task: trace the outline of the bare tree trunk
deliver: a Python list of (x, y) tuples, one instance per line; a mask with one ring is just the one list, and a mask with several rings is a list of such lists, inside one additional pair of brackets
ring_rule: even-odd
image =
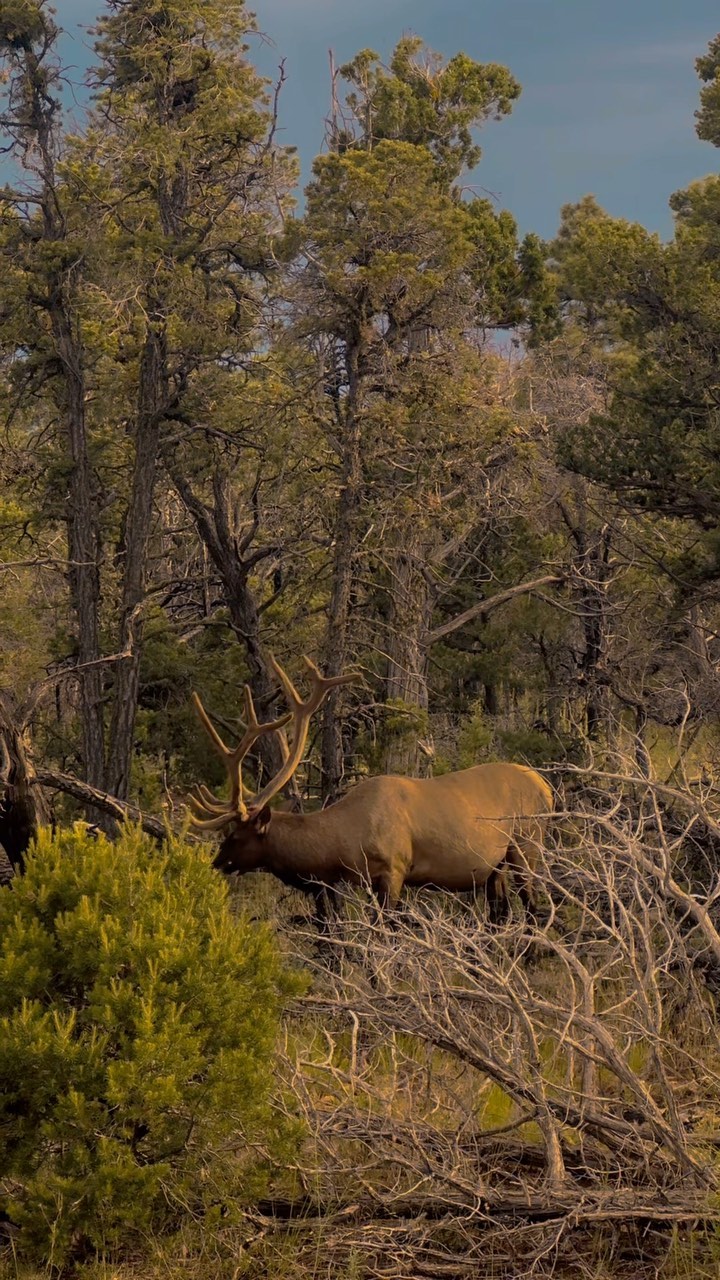
[[(270, 719), (274, 714), (273, 707), (277, 697), (276, 682), (272, 675), (260, 636), (260, 618), (256, 599), (247, 582), (247, 577), (240, 573), (235, 587), (229, 595), (228, 602), (230, 617), (233, 628), (245, 646), (249, 665), (249, 683), (256, 705), (262, 709), (262, 719)], [(258, 744), (259, 767), (258, 786), (262, 784), (264, 774), (266, 780), (278, 773), (283, 763), (283, 755), (280, 739), (276, 733), (262, 738)]]
[[(199, 536), (221, 578), (225, 600), (233, 629), (246, 650), (249, 670), (249, 683), (253, 697), (264, 718), (272, 718), (277, 689), (261, 638), (261, 617), (256, 597), (249, 580), (253, 568), (275, 551), (276, 547), (251, 547), (259, 526), (259, 511), (256, 504), (252, 521), (246, 530), (242, 531), (233, 515), (229, 477), (216, 471), (213, 482), (215, 505), (211, 508), (201, 501), (193, 491), (180, 466), (168, 452), (164, 459), (166, 470), (183, 504), (193, 520)], [(281, 743), (276, 734), (260, 738), (258, 746), (261, 770), (270, 778), (279, 771), (283, 762)]]
[(500, 704), (497, 684), (485, 682), (483, 686), (484, 708), (488, 715), (498, 716), (500, 712)]
[(107, 790), (123, 802), (128, 799), (138, 697), (143, 627), (140, 614), (145, 594), (148, 548), (152, 527), (153, 507), (162, 415), (166, 399), (166, 335), (162, 316), (157, 309), (147, 333), (140, 368), (137, 421), (135, 435), (135, 454), (131, 493), (125, 526), (123, 587), (121, 609), (119, 647), (127, 656), (118, 665), (115, 686), (107, 771)]
[(389, 735), (382, 762), (383, 771), (416, 777), (429, 772), (432, 749), (428, 740), (425, 751), (420, 742), (428, 736), (428, 696), (427, 673), (428, 651), (424, 642), (429, 626), (432, 608), (430, 588), (424, 573), (421, 548), (411, 548), (396, 555), (391, 584), (391, 611), (387, 644), (388, 662), (386, 681), (386, 699), (390, 716), (394, 719), (407, 715), (406, 724), (398, 723), (398, 733)]
[[(143, 830), (158, 840), (166, 839), (170, 826), (165, 820), (146, 813), (134, 805), (119, 801), (114, 797), (89, 786), (70, 775), (40, 768), (34, 776), (34, 790), (39, 792), (41, 788), (63, 792), (86, 806), (87, 812), (101, 812), (111, 817), (110, 828), (114, 833), (117, 823), (128, 821), (139, 824)], [(193, 840), (193, 836), (189, 833), (184, 839)]]
[[(73, 323), (73, 284), (82, 260), (82, 250), (76, 250), (72, 261), (67, 261), (68, 235), (61, 190), (56, 174), (58, 103), (54, 96), (55, 78), (52, 62), (57, 28), (47, 12), (42, 19), (45, 39), (39, 52), (27, 38), (20, 38), (15, 48), (27, 118), (14, 144), (25, 168), (39, 173), (39, 198), (43, 239), (49, 246), (64, 246), (65, 263), (48, 271), (46, 292), (38, 287), (35, 305), (48, 316), (51, 325), (54, 350), (48, 351), (44, 341), (42, 347), (50, 372), (50, 389), (66, 434), (70, 467), (66, 519), (70, 568), (68, 576), (71, 604), (77, 622), (78, 664), (83, 667), (80, 686), (82, 715), (82, 753), (84, 774), (90, 784), (102, 785), (104, 774), (104, 739), (99, 637), (99, 609), (100, 591), (98, 562), (100, 541), (95, 480), (89, 457), (86, 428), (84, 350), (79, 330)], [(15, 198), (18, 207), (23, 210), (27, 196), (20, 191)], [(52, 260), (60, 261), (63, 255), (55, 254)]]
[(582, 594), (585, 646), (581, 664), (581, 672), (587, 686), (586, 714), (588, 738), (592, 741), (597, 741), (608, 721), (607, 693), (606, 686), (598, 680), (598, 672), (605, 656), (606, 626), (606, 593), (604, 583), (606, 577), (609, 535), (605, 529), (589, 539), (584, 529), (579, 531), (579, 546), (581, 550), (581, 569), (585, 582)]
[(596, 741), (608, 726), (609, 719), (608, 710), (607, 680), (601, 676), (606, 654), (607, 630), (607, 585), (611, 530), (608, 525), (596, 530), (588, 529), (588, 507), (584, 482), (576, 477), (574, 485), (574, 511), (570, 511), (564, 502), (558, 501), (559, 510), (574, 542), (577, 551), (576, 572), (581, 582), (580, 597), (584, 636), (584, 646), (578, 673), (586, 691), (585, 706), (587, 734), (590, 741)]
[[(337, 676), (347, 667), (350, 657), (350, 625), (357, 556), (360, 540), (360, 525), (363, 482), (362, 451), (362, 385), (361, 366), (365, 343), (360, 326), (349, 342), (346, 358), (348, 373), (348, 394), (342, 446), (342, 486), (335, 529), (335, 547), (324, 666), (327, 676)], [(321, 739), (322, 796), (325, 801), (335, 799), (339, 793), (344, 772), (344, 758), (340, 725), (338, 721), (340, 690), (332, 690), (326, 701), (323, 716)]]
[[(347, 487), (342, 494), (338, 515), (338, 527), (328, 622), (324, 670), (329, 677), (340, 674), (347, 666), (349, 654), (349, 630), (356, 547), (356, 540), (354, 530), (357, 507), (356, 493)], [(334, 800), (339, 793), (344, 772), (344, 755), (338, 715), (339, 691), (332, 690), (326, 701), (323, 713), (321, 744), (322, 795), (324, 800)]]
[(64, 373), (64, 393), (56, 398), (65, 401), (63, 406), (71, 464), (67, 513), (68, 544), (70, 568), (68, 576), (72, 607), (76, 619), (78, 642), (78, 663), (82, 668), (80, 679), (83, 777), (92, 786), (101, 788), (104, 784), (105, 760), (103, 714), (103, 678), (100, 664), (99, 625), (100, 582), (98, 565), (100, 542), (94, 477), (88, 455), (85, 413), (85, 388), (81, 345), (77, 339), (61, 296), (51, 310), (55, 342)]
[(0, 841), (14, 867), (22, 867), (25, 851), (42, 826), (47, 825), (50, 819), (50, 813), (40, 788), (33, 784), (36, 777), (27, 722), (7, 692), (0, 692), (0, 758), (2, 765), (0, 772)]

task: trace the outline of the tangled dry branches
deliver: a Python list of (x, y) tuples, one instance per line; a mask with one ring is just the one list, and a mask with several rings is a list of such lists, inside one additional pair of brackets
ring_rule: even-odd
[(605, 1248), (631, 1247), (638, 1261), (669, 1247), (669, 1229), (716, 1221), (720, 1120), (720, 1049), (715, 988), (720, 989), (719, 878), (709, 859), (702, 889), (683, 876), (683, 857), (700, 829), (712, 841), (715, 822), (695, 796), (669, 816), (665, 800), (646, 780), (605, 776), (583, 790), (583, 805), (560, 814), (554, 847), (542, 853), (535, 874), (541, 905), (536, 919), (515, 911), (503, 926), (490, 927), (480, 905), (425, 891), (408, 898), (396, 916), (377, 916), (365, 896), (351, 893), (328, 942), (318, 952), (307, 929), (297, 942), (316, 979), (287, 1025), (284, 1057), (288, 1110), (302, 1115), (307, 1136), (293, 1174), (294, 1191), (260, 1207), (263, 1240), (292, 1237), (300, 1260), (324, 1258), (330, 1270), (362, 1256), (361, 1275), (386, 1278), (478, 1275), (547, 1274), (570, 1256), (582, 1276), (589, 1244), (601, 1229)]

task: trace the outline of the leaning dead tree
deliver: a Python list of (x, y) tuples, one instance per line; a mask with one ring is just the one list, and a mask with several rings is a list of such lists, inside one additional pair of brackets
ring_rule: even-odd
[(36, 765), (32, 737), (32, 727), (35, 714), (44, 697), (56, 686), (57, 676), (35, 682), (21, 698), (7, 688), (0, 689), (0, 882), (7, 882), (15, 869), (22, 868), (25, 852), (41, 827), (52, 823), (52, 812), (49, 793), (63, 793), (80, 803), (90, 816), (100, 812), (117, 822), (129, 819), (138, 823), (150, 834), (161, 840), (166, 832), (166, 823), (162, 818), (147, 814), (131, 803), (122, 801), (70, 775)]
[(395, 916), (376, 916), (360, 894), (349, 894), (344, 923), (334, 935), (335, 964), (300, 938), (299, 950), (316, 975), (312, 992), (296, 1004), (288, 1027), (285, 1057), (286, 1093), (301, 1110), (307, 1136), (294, 1172), (298, 1195), (268, 1200), (257, 1213), (257, 1250), (266, 1262), (292, 1238), (302, 1264), (341, 1269), (362, 1253), (369, 1277), (480, 1276), (489, 1255), (502, 1274), (550, 1274), (561, 1260), (584, 1273), (592, 1243), (620, 1241), (657, 1260), (670, 1248), (672, 1232), (715, 1221), (720, 1135), (720, 1044), (717, 1001), (706, 978), (718, 955), (720, 877), (716, 872), (701, 891), (682, 880), (683, 845), (699, 823), (698, 806), (715, 822), (702, 797), (675, 787), (685, 812), (670, 836), (657, 796), (640, 776), (604, 776), (586, 789), (582, 806), (562, 813), (557, 842), (534, 872), (542, 905), (537, 920), (518, 912), (501, 927), (489, 927), (473, 903), (424, 891), (410, 897)]
[(24, 852), (41, 825), (48, 824), (50, 813), (42, 790), (37, 784), (30, 737), (30, 724), (39, 694), (34, 690), (20, 702), (8, 689), (0, 690), (0, 843), (13, 867), (21, 866)]

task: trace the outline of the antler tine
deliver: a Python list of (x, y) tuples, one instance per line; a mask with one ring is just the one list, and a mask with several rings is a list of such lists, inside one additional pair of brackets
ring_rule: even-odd
[(191, 793), (188, 799), (192, 825), (197, 829), (211, 831), (220, 829), (232, 821), (235, 815), (226, 803), (218, 802), (205, 787), (206, 796), (202, 796), (200, 787), (198, 787), (196, 795)]
[(270, 654), (270, 662), (281, 683), (288, 700), (295, 707), (308, 707), (317, 701), (318, 707), (331, 688), (351, 683), (360, 679), (359, 674), (351, 672), (331, 677), (323, 676), (316, 665), (307, 655), (303, 655), (303, 661), (308, 669), (313, 687), (313, 691), (308, 699), (303, 701), (297, 690), (287, 674), (274, 657)]
[(307, 657), (303, 657), (312, 681), (312, 692), (304, 702), (290, 678), (271, 654), (270, 662), (292, 707), (293, 739), (280, 771), (266, 785), (252, 802), (252, 809), (258, 810), (278, 793), (292, 776), (300, 762), (308, 735), (311, 716), (320, 706), (331, 689), (358, 679), (356, 673), (346, 673), (340, 676), (323, 677), (316, 665)]
[(244, 686), (244, 700), (247, 723), (243, 728), (241, 740), (234, 749), (228, 748), (213, 725), (197, 693), (193, 693), (192, 697), (196, 712), (213, 746), (225, 765), (231, 785), (231, 796), (228, 802), (218, 801), (206, 787), (198, 787), (198, 795), (190, 797), (194, 825), (205, 830), (217, 829), (234, 817), (245, 819), (247, 815), (242, 777), (242, 763), (252, 745), (259, 737), (283, 728), (292, 718), (292, 714), (288, 713), (274, 721), (261, 724), (257, 717), (250, 687)]
[(269, 662), (280, 682), (288, 700), (294, 708), (302, 706), (302, 700), (298, 692), (290, 678), (271, 653), (269, 656)]
[(303, 655), (303, 660), (309, 671), (314, 687), (314, 694), (310, 696), (320, 697), (320, 703), (331, 689), (359, 681), (361, 677), (359, 673), (353, 672), (345, 673), (331, 677), (323, 676), (316, 665), (307, 655)]
[(244, 727), (246, 733), (248, 729), (256, 729), (260, 727), (258, 722), (251, 690), (249, 685), (245, 684), (243, 690), (243, 695), (245, 707), (246, 724)]
[(202, 808), (207, 814), (214, 813), (219, 813), (227, 810), (227, 802), (221, 801), (216, 798), (208, 788), (199, 783), (190, 794), (189, 798), (194, 806), (198, 809)]
[(190, 816), (193, 827), (199, 830), (210, 831), (215, 831), (220, 830), (231, 822), (236, 815), (232, 812), (228, 810), (227, 812), (208, 818), (199, 818), (194, 813)]
[(196, 713), (207, 733), (217, 753), (224, 759), (225, 759), (229, 751), (220, 737), (210, 719), (197, 693), (193, 691), (191, 697)]
[(216, 752), (223, 761), (231, 784), (231, 797), (224, 807), (226, 815), (237, 814), (243, 818), (247, 813), (243, 798), (243, 789), (240, 768), (241, 762), (254, 739), (252, 730), (246, 729), (237, 748), (231, 750), (226, 745), (212, 723), (197, 693), (193, 692), (192, 699), (197, 714)]
[(257, 716), (250, 686), (246, 684), (244, 688), (244, 698), (247, 723), (241, 740), (231, 756), (231, 762), (234, 772), (232, 783), (234, 796), (236, 786), (239, 802), (244, 806), (244, 787), (241, 766), (252, 745), (261, 737), (280, 730), (292, 720), (292, 713), (287, 713), (276, 720), (264, 723), (260, 723)]

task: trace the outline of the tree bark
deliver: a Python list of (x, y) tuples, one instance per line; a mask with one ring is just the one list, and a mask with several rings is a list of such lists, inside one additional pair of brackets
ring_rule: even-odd
[(0, 781), (2, 788), (0, 795), (0, 842), (15, 868), (22, 868), (26, 850), (41, 827), (50, 823), (50, 813), (42, 794), (34, 784), (36, 777), (27, 722), (17, 709), (8, 692), (0, 692)]
[[(67, 774), (39, 768), (31, 779), (31, 784), (35, 792), (39, 794), (41, 788), (57, 790), (69, 795), (87, 807), (88, 812), (102, 811), (117, 822), (128, 821), (138, 822), (145, 832), (160, 840), (166, 837), (168, 828), (162, 820), (144, 812), (134, 805), (120, 801), (115, 797), (90, 786)], [(186, 835), (186, 839), (193, 840), (193, 835)]]
[(588, 738), (596, 742), (609, 722), (607, 682), (600, 678), (606, 655), (607, 609), (606, 586), (610, 548), (611, 530), (607, 525), (599, 529), (588, 529), (588, 505), (585, 484), (577, 477), (574, 484), (574, 512), (570, 511), (564, 502), (558, 500), (558, 508), (575, 544), (577, 554), (575, 568), (580, 585), (579, 591), (584, 637), (584, 644), (578, 675), (586, 690), (585, 703), (586, 726)]
[(107, 789), (121, 801), (126, 801), (129, 794), (134, 735), (138, 699), (143, 626), (141, 612), (145, 594), (148, 548), (152, 527), (153, 508), (162, 416), (167, 396), (166, 335), (161, 310), (156, 307), (150, 321), (141, 359), (135, 439), (135, 453), (131, 492), (124, 533), (124, 566), (119, 638), (120, 651), (128, 655), (117, 665), (107, 771)]
[(14, 866), (2, 844), (0, 842), (0, 887), (9, 884), (13, 880), (15, 872)]
[[(334, 533), (335, 542), (324, 668), (327, 676), (337, 676), (347, 668), (350, 656), (350, 625), (357, 556), (360, 539), (360, 526), (363, 480), (362, 451), (362, 411), (363, 379), (362, 368), (366, 344), (362, 323), (358, 323), (348, 338), (346, 353), (347, 382), (348, 390), (342, 442), (341, 488)], [(344, 754), (338, 712), (341, 694), (339, 690), (332, 690), (325, 703), (321, 734), (321, 789), (324, 802), (335, 800), (340, 791), (344, 772)]]
[(83, 668), (80, 677), (82, 725), (82, 760), (84, 777), (91, 786), (104, 786), (105, 758), (103, 712), (103, 676), (100, 663), (99, 626), (100, 581), (99, 562), (100, 541), (95, 480), (88, 453), (85, 408), (85, 386), (81, 342), (76, 337), (61, 291), (50, 308), (56, 347), (64, 372), (64, 394), (56, 396), (63, 404), (71, 467), (66, 517), (70, 566), (68, 577), (72, 607), (76, 620), (78, 644), (78, 665)]
[[(197, 497), (178, 463), (168, 452), (164, 457), (165, 467), (178, 495), (193, 521), (199, 536), (221, 579), (224, 596), (233, 629), (245, 648), (249, 671), (248, 681), (255, 703), (263, 719), (273, 719), (277, 692), (276, 685), (261, 637), (261, 617), (256, 596), (250, 584), (252, 568), (274, 551), (273, 547), (261, 547), (250, 550), (259, 522), (257, 510), (248, 530), (242, 533), (233, 517), (229, 477), (219, 472), (215, 473), (213, 484), (215, 503), (212, 509)], [(274, 734), (260, 738), (258, 745), (259, 769), (258, 784), (266, 777), (273, 777), (283, 765), (283, 753), (279, 737)]]
[(428, 734), (427, 717), (429, 700), (427, 678), (428, 651), (424, 641), (428, 628), (432, 607), (430, 588), (422, 569), (422, 551), (411, 547), (406, 552), (398, 551), (394, 563), (391, 587), (391, 610), (387, 643), (388, 663), (386, 679), (386, 700), (391, 718), (401, 717), (407, 707), (407, 727), (400, 725), (398, 733), (389, 735), (383, 755), (382, 767), (384, 772), (416, 777), (429, 773), (432, 750), (430, 743), (424, 751), (420, 741)]
[[(36, 305), (49, 316), (56, 362), (50, 357), (50, 393), (56, 405), (67, 440), (69, 463), (69, 490), (65, 516), (70, 566), (68, 577), (71, 603), (77, 626), (78, 664), (84, 668), (80, 679), (83, 772), (90, 783), (102, 784), (104, 772), (104, 745), (102, 691), (102, 673), (99, 664), (99, 559), (100, 539), (95, 478), (89, 456), (86, 426), (84, 348), (79, 326), (73, 323), (73, 282), (82, 260), (82, 251), (77, 251), (76, 260), (48, 271), (46, 296), (36, 297)], [(36, 168), (40, 178), (39, 205), (42, 217), (42, 238), (48, 245), (68, 246), (68, 234), (61, 190), (55, 171), (57, 111), (58, 103), (54, 96), (55, 75), (49, 60), (58, 31), (49, 15), (44, 15), (45, 43), (39, 55), (28, 40), (17, 45), (29, 125), (17, 144), (27, 169)], [(19, 191), (15, 200), (21, 209), (25, 203), (25, 193)]]

